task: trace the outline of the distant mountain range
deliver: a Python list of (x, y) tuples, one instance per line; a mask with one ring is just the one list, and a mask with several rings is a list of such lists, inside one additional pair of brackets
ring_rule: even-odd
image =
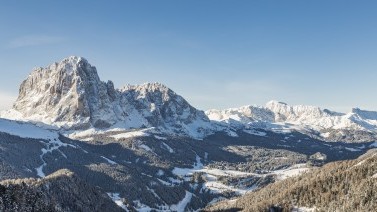
[(377, 112), (371, 111), (367, 111), (356, 108), (352, 109), (352, 112), (345, 114), (328, 110), (313, 106), (305, 106), (303, 105), (291, 106), (285, 103), (276, 101), (270, 101), (264, 107), (256, 106), (246, 106), (238, 108), (234, 108), (225, 110), (210, 110), (205, 112), (211, 121), (218, 121), (227, 125), (231, 128), (257, 128), (279, 132), (299, 131), (325, 141), (347, 141), (351, 142), (372, 141), (376, 139), (377, 125)]
[(377, 135), (377, 112), (363, 110), (355, 108), (348, 114), (339, 113), (313, 106), (290, 106), (285, 103), (270, 100), (264, 107), (258, 106), (248, 106), (223, 110), (209, 110), (204, 112), (193, 107), (183, 98), (167, 87), (159, 83), (148, 83), (141, 85), (127, 85), (120, 89), (115, 89), (111, 81), (105, 82), (101, 81), (94, 66), (90, 65), (88, 61), (81, 57), (72, 56), (44, 68), (36, 68), (20, 86), (20, 94), (12, 110), (1, 112), (1, 117), (9, 119), (28, 121), (50, 125), (64, 130), (109, 129), (115, 127), (125, 129), (153, 128), (159, 132), (174, 135), (185, 136), (200, 139), (219, 131), (225, 131), (236, 136), (236, 130), (255, 128), (276, 132), (299, 131), (316, 138), (328, 141), (344, 141), (355, 142), (376, 140)]

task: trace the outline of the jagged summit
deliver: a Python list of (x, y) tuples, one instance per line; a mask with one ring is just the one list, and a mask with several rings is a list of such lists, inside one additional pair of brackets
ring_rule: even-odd
[[(87, 60), (81, 57), (74, 56), (65, 59), (58, 63), (55, 63), (45, 68), (39, 68), (34, 70), (25, 81), (20, 85), (19, 96), (15, 103), (13, 108), (17, 111), (21, 113), (23, 117), (49, 124), (55, 123), (59, 123), (65, 127), (89, 127), (89, 125), (98, 126), (108, 126), (115, 123), (116, 117), (111, 108), (111, 100), (110, 95), (114, 89), (111, 82), (107, 83), (100, 81), (96, 68), (90, 65)], [(106, 114), (106, 121), (101, 118), (102, 114)]]
[[(72, 74), (76, 71), (77, 71), (79, 66), (82, 66), (86, 64), (90, 65), (86, 59), (82, 57), (76, 56), (70, 56), (66, 58), (59, 62), (56, 62), (48, 66), (47, 68), (41, 67), (34, 68), (31, 73), (32, 74), (37, 71), (43, 71), (60, 70), (67, 73), (68, 74)], [(94, 69), (93, 69), (94, 71), (96, 70)]]
[(209, 125), (209, 120), (203, 112), (194, 108), (184, 99), (166, 86), (159, 83), (148, 83), (141, 85), (128, 85), (121, 89), (116, 89), (111, 81), (106, 82), (101, 81), (94, 66), (82, 57), (71, 56), (44, 68), (35, 68), (25, 81), (21, 84), (18, 98), (14, 104), (13, 110), (3, 114), (2, 117), (15, 119), (15, 114), (18, 119), (35, 121), (68, 129), (105, 128), (115, 125), (127, 128), (135, 128), (152, 127), (161, 128), (165, 131), (172, 131), (179, 134), (194, 134), (199, 131), (204, 132), (203, 127)]

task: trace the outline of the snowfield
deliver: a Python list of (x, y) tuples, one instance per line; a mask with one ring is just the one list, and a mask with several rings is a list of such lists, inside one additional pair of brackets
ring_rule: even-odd
[(45, 139), (57, 139), (59, 136), (57, 131), (50, 130), (44, 129), (33, 124), (25, 122), (21, 122), (4, 119), (0, 119), (0, 132), (2, 132), (17, 136), (24, 138)]

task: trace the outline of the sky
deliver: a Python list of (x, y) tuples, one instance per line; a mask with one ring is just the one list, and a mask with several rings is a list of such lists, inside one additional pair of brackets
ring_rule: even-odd
[(92, 65), (96, 66), (102, 81), (112, 80), (118, 89), (126, 84), (138, 84), (146, 82), (162, 82), (189, 101), (194, 106), (203, 110), (214, 108), (221, 109), (246, 105), (263, 105), (270, 100), (277, 100), (293, 105), (314, 105), (343, 112), (349, 112), (353, 106), (371, 110), (377, 110), (377, 12), (377, 1), (371, 0), (287, 0), (283, 1), (279, 0), (192, 0), (188, 1), (166, 0), (135, 1), (121, 0), (101, 1), (87, 0), (42, 1), (42, 0), (1, 1), (0, 10), (0, 109), (9, 108), (17, 96), (20, 83), (25, 79), (34, 67), (43, 67), (72, 55), (85, 57)]

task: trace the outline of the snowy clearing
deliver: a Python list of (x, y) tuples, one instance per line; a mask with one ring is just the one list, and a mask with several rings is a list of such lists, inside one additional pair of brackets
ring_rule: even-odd
[(278, 175), (277, 176), (277, 180), (283, 180), (292, 177), (297, 176), (306, 172), (311, 169), (306, 167), (306, 164), (297, 164), (293, 166), (286, 169), (278, 170), (270, 172), (272, 174)]

